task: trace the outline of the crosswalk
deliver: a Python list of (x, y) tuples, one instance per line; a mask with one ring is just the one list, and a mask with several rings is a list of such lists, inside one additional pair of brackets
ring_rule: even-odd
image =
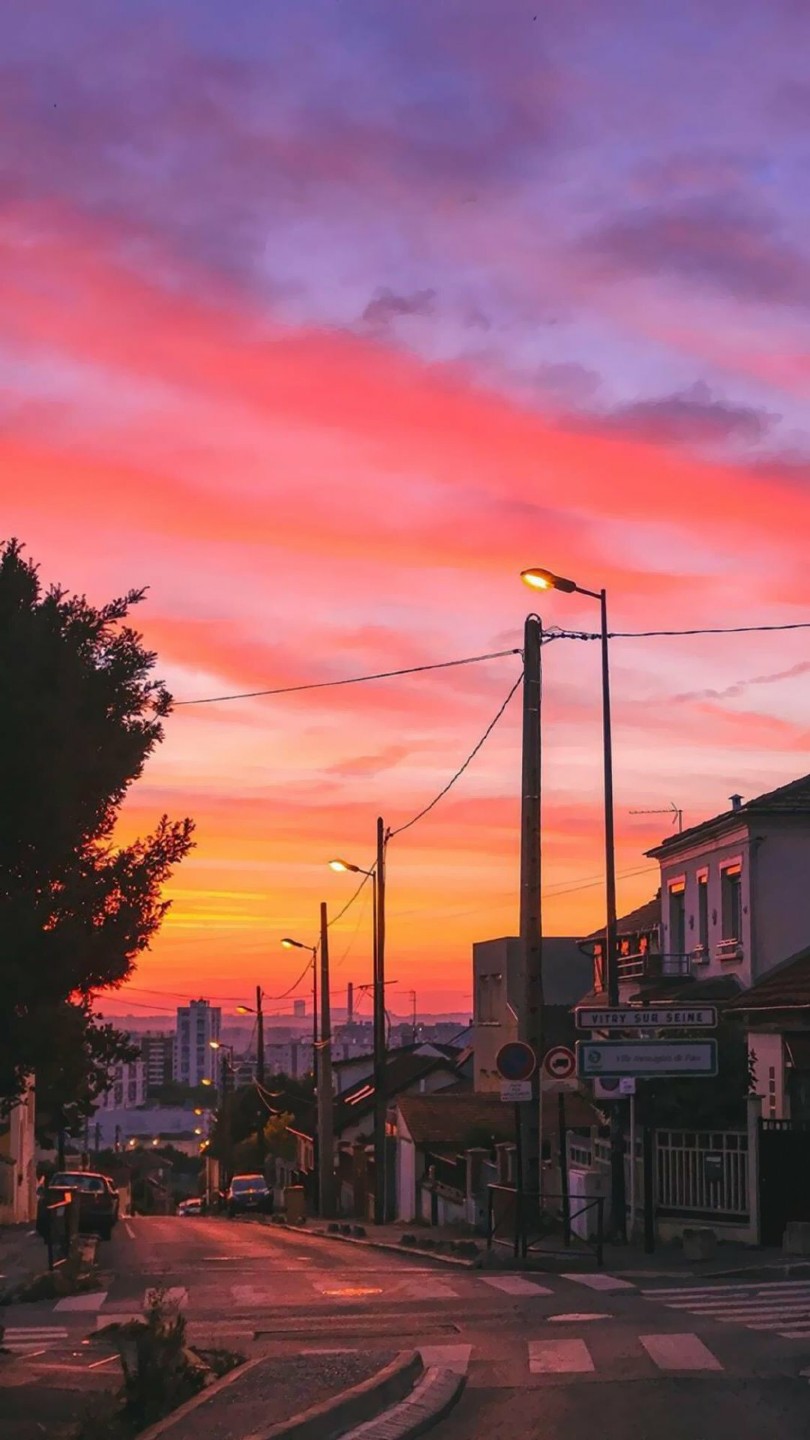
[(28, 1356), (48, 1350), (67, 1341), (68, 1331), (65, 1326), (34, 1326), (6, 1327), (2, 1334), (2, 1347), (13, 1354), (17, 1355)]
[(796, 1281), (774, 1281), (649, 1289), (641, 1292), (644, 1299), (705, 1319), (741, 1325), (750, 1330), (774, 1333), (785, 1339), (810, 1339), (810, 1282)]
[(485, 1344), (417, 1344), (425, 1365), (438, 1366), (467, 1374), (470, 1385), (487, 1386), (499, 1371), (502, 1383), (520, 1387), (563, 1382), (571, 1384), (591, 1380), (607, 1381), (652, 1378), (658, 1375), (703, 1377), (732, 1370), (746, 1371), (746, 1363), (732, 1353), (728, 1364), (695, 1332), (634, 1333), (604, 1329), (587, 1337), (567, 1335), (524, 1339), (507, 1354), (493, 1355), (491, 1347)]

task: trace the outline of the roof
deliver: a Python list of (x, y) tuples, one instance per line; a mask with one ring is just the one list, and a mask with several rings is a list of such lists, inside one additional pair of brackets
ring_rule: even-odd
[[(439, 1070), (453, 1075), (457, 1075), (457, 1065), (443, 1056), (428, 1056), (411, 1053), (401, 1054), (395, 1052), (388, 1060), (385, 1075), (387, 1100), (393, 1100), (409, 1087)], [(347, 1125), (354, 1123), (373, 1109), (375, 1092), (372, 1078), (365, 1077), (344, 1091), (336, 1098), (335, 1111), (335, 1130), (338, 1134)]]
[[(617, 919), (617, 936), (623, 936), (646, 932), (658, 926), (661, 918), (660, 895), (660, 890), (655, 897), (627, 914)], [(604, 939), (606, 927), (602, 926), (586, 937), (586, 941), (598, 941)]]
[(661, 844), (644, 853), (652, 857), (664, 856), (680, 849), (684, 842), (690, 842), (701, 834), (723, 829), (731, 822), (768, 815), (783, 816), (810, 816), (810, 775), (806, 775), (774, 790), (756, 797), (749, 801), (667, 838)]
[[(681, 985), (668, 986), (658, 1001), (654, 994), (654, 982), (650, 982), (645, 988), (630, 996), (629, 1003), (642, 999), (646, 1005), (657, 1003), (670, 1005), (676, 1001), (703, 1002), (725, 1002), (737, 997), (741, 991), (737, 977), (726, 975), (715, 977), (708, 977), (698, 980), (685, 980)], [(596, 1008), (609, 1005), (605, 991), (592, 990), (580, 1003), (581, 1007)]]
[[(396, 1105), (414, 1142), (419, 1145), (461, 1145), (472, 1136), (486, 1137), (495, 1143), (512, 1141), (514, 1137), (514, 1106), (503, 1104), (498, 1094), (436, 1092), (430, 1095), (401, 1096)], [(594, 1108), (585, 1097), (573, 1092), (566, 1095), (566, 1123), (573, 1128), (588, 1127), (599, 1122)], [(558, 1098), (556, 1094), (546, 1094), (544, 1098), (544, 1130), (558, 1130)]]
[(772, 1011), (810, 1009), (810, 945), (779, 966), (772, 970), (750, 988), (731, 1001), (726, 1008), (731, 1011), (757, 1013)]

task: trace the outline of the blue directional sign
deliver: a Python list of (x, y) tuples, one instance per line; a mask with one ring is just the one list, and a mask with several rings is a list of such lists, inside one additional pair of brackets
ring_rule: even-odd
[(531, 1046), (521, 1041), (512, 1041), (501, 1046), (496, 1056), (496, 1068), (501, 1078), (508, 1081), (522, 1081), (529, 1080), (535, 1072), (537, 1063), (535, 1052)]

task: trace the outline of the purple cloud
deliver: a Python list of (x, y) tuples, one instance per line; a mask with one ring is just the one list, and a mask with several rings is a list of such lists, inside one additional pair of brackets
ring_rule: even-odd
[(684, 391), (621, 406), (610, 414), (609, 423), (626, 432), (648, 440), (690, 444), (711, 444), (733, 441), (756, 443), (760, 441), (779, 417), (765, 410), (744, 404), (729, 402), (714, 393), (705, 382), (699, 381)]
[(747, 301), (805, 306), (810, 305), (810, 260), (781, 235), (777, 226), (769, 217), (713, 202), (658, 208), (646, 207), (613, 220), (584, 239), (582, 249), (614, 271), (655, 276), (669, 274), (685, 281), (702, 284)]

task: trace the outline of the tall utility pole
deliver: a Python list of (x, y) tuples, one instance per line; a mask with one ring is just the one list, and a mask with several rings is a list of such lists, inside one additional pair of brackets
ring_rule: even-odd
[(525, 620), (524, 635), (520, 882), (520, 986), (518, 997), (518, 1037), (534, 1049), (538, 1062), (533, 1087), (533, 1103), (520, 1105), (521, 1141), (524, 1175), (529, 1176), (529, 1188), (541, 1188), (542, 1169), (540, 1108), (542, 1095), (539, 1066), (542, 1060), (543, 1007), (541, 897), (541, 828), (540, 781), (541, 744), (540, 721), (542, 623), (537, 615), (529, 615)]
[[(256, 991), (257, 1058), (256, 1067), (256, 1077), (257, 1085), (263, 1087), (265, 1078), (264, 1021), (263, 1006), (263, 995), (261, 986), (257, 984)], [(265, 1155), (264, 1130), (266, 1111), (264, 1098), (260, 1090), (258, 1097), (257, 1149), (259, 1160), (259, 1167), (263, 1172)]]
[(382, 1224), (386, 1219), (386, 1122), (387, 1116), (386, 1071), (385, 961), (385, 830), (383, 818), (377, 817), (377, 855), (375, 871), (375, 920), (373, 1018), (373, 1070), (374, 1092), (373, 1143), (375, 1174), (375, 1190), (374, 1215), (375, 1223)]
[(331, 1218), (334, 1214), (335, 1203), (334, 1190), (334, 1134), (330, 994), (327, 904), (322, 902), (320, 908), (321, 1021), (317, 1076), (317, 1106), (319, 1149), (319, 1213), (322, 1218)]
[[(609, 1006), (616, 1008), (619, 1004), (619, 986), (614, 824), (613, 770), (609, 670), (609, 640), (606, 593), (604, 587), (599, 593), (601, 624), (601, 658), (602, 680), (605, 838), (606, 877), (605, 984)], [(624, 1154), (624, 1101), (616, 1101), (611, 1107), (611, 1206), (612, 1228), (618, 1239), (626, 1240), (626, 1208)]]

